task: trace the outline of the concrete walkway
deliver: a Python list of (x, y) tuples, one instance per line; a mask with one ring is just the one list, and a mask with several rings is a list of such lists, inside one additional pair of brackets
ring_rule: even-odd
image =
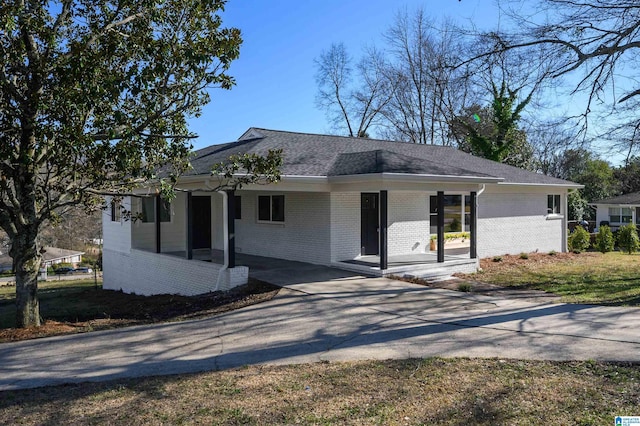
[(317, 266), (272, 263), (269, 268), (255, 268), (252, 275), (286, 287), (272, 301), (205, 319), (176, 323), (146, 326), (4, 344), (0, 344), (0, 390), (35, 387), (65, 383), (216, 370), (251, 364), (280, 364), (330, 361), (439, 356), (455, 356), (561, 360), (580, 359), (640, 361), (640, 309), (557, 304), (534, 304), (516, 300), (494, 298), (425, 287), (382, 278), (364, 278), (341, 271)]

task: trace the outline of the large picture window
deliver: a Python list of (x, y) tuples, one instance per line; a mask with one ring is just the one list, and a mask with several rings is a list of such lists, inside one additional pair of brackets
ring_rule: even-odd
[(285, 221), (284, 206), (284, 195), (268, 195), (264, 196), (258, 196), (258, 221), (263, 222), (276, 222), (281, 223)]
[[(462, 231), (469, 232), (470, 228), (470, 196), (454, 195), (444, 195), (444, 211), (445, 221), (444, 232), (460, 232)], [(437, 234), (437, 217), (438, 209), (437, 196), (430, 196), (430, 230), (431, 234)]]
[[(141, 221), (144, 223), (151, 223), (155, 221), (155, 197), (142, 197), (141, 200)], [(161, 201), (160, 218), (161, 222), (170, 222), (171, 215), (170, 212), (170, 203), (167, 201), (162, 199)]]
[(609, 207), (609, 222), (616, 224), (627, 224), (632, 222), (632, 212), (631, 208), (623, 207)]

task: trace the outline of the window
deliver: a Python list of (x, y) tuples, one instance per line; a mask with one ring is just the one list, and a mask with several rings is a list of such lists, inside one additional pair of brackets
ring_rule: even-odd
[(111, 220), (112, 222), (116, 222), (121, 220), (121, 207), (120, 202), (112, 200), (111, 203)]
[(552, 195), (548, 195), (547, 197), (548, 199), (547, 214), (551, 215), (554, 214), (561, 214), (560, 199), (561, 198), (559, 194), (554, 194)]
[(241, 196), (234, 196), (235, 202), (235, 219), (241, 219), (242, 215), (242, 211)]
[(626, 224), (632, 222), (632, 212), (631, 208), (623, 207), (609, 207), (609, 222), (617, 224)]
[[(140, 199), (141, 201), (141, 221), (144, 223), (151, 223), (155, 221), (155, 197), (144, 197)], [(162, 222), (170, 222), (171, 215), (170, 212), (170, 204), (168, 201), (161, 199), (160, 220)]]
[(258, 221), (263, 222), (284, 222), (284, 195), (274, 195), (270, 196), (258, 196)]
[[(445, 225), (444, 232), (459, 232), (464, 231), (468, 232), (470, 229), (470, 196), (452, 195), (444, 195), (444, 207)], [(437, 234), (437, 215), (438, 209), (437, 200), (437, 196), (430, 196), (430, 234)]]

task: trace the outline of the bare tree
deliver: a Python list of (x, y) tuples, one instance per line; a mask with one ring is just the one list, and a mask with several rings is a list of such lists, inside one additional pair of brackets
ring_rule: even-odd
[(316, 80), (318, 87), (316, 102), (317, 106), (325, 111), (334, 128), (347, 134), (352, 137), (367, 137), (371, 127), (375, 125), (381, 111), (389, 101), (392, 90), (389, 85), (389, 81), (383, 73), (384, 67), (384, 57), (374, 49), (370, 49), (361, 60), (357, 63), (355, 71), (357, 79), (354, 83), (352, 59), (347, 52), (343, 43), (333, 44), (315, 60), (316, 68)]
[(575, 124), (565, 119), (550, 119), (543, 122), (539, 121), (528, 127), (527, 132), (528, 139), (534, 151), (534, 156), (536, 160), (536, 170), (546, 175), (560, 177), (564, 176), (563, 171), (562, 159), (566, 150), (584, 149), (584, 140), (578, 137), (575, 131)]
[(395, 20), (385, 35), (390, 61), (386, 74), (395, 87), (391, 101), (384, 112), (389, 128), (388, 135), (395, 139), (406, 140), (416, 143), (449, 145), (448, 123), (455, 112), (463, 106), (468, 92), (468, 80), (463, 68), (453, 68), (453, 64), (459, 61), (459, 43), (450, 23), (444, 23), (441, 29), (435, 29), (434, 24), (427, 16), (423, 9), (418, 9), (411, 15), (406, 11), (397, 15)]
[(638, 54), (640, 50), (640, 3), (634, 0), (603, 1), (599, 0), (540, 0), (533, 11), (524, 12), (516, 8), (523, 3), (516, 1), (502, 3), (511, 7), (507, 12), (514, 20), (516, 30), (510, 33), (496, 32), (487, 34), (496, 40), (495, 48), (475, 56), (490, 56), (497, 52), (512, 51), (529, 52), (533, 48), (542, 48), (548, 65), (550, 78), (573, 77), (570, 94), (584, 94), (586, 98), (582, 111), (582, 132), (585, 137), (593, 133), (589, 128), (589, 117), (595, 113), (599, 116), (597, 134), (602, 135), (608, 134), (610, 130), (600, 129), (602, 121), (612, 122), (616, 130), (616, 142), (610, 147), (618, 148), (630, 158), (636, 151), (636, 133), (639, 126), (636, 111), (640, 104), (640, 85), (637, 75)]

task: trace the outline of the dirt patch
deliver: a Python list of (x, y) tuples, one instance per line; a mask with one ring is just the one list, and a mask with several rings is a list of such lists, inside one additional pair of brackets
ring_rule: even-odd
[(588, 252), (579, 254), (568, 252), (570, 253), (556, 253), (552, 254), (546, 253), (529, 253), (525, 255), (508, 255), (496, 256), (492, 258), (484, 258), (480, 260), (480, 266), (482, 270), (490, 272), (499, 272), (505, 270), (510, 270), (526, 264), (531, 265), (543, 265), (563, 263), (577, 261), (584, 262), (588, 262), (590, 257), (597, 257), (601, 254)]
[(257, 280), (250, 279), (249, 284), (224, 292), (214, 292), (192, 297), (172, 295), (145, 296), (126, 294), (118, 291), (102, 290), (97, 293), (87, 293), (87, 297), (100, 298), (104, 312), (98, 315), (73, 321), (46, 319), (40, 327), (21, 329), (12, 328), (0, 329), (0, 343), (59, 335), (71, 334), (161, 322), (179, 321), (210, 316), (270, 300), (279, 292), (279, 287)]

